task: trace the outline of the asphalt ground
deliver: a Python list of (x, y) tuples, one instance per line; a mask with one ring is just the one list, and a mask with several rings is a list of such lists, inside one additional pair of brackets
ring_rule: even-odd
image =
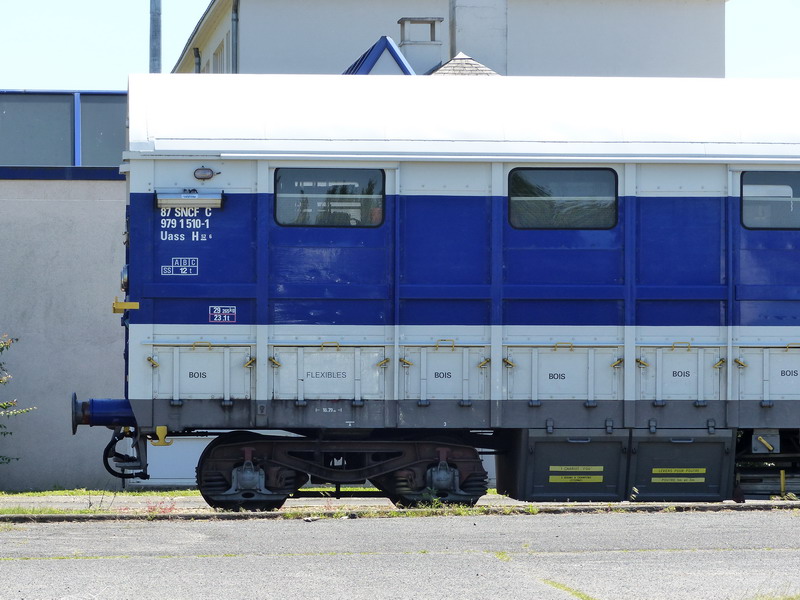
[(146, 597), (173, 600), (309, 599), (318, 600), (407, 600), (411, 598), (450, 600), (796, 600), (800, 595), (800, 511), (731, 508), (680, 512), (671, 505), (660, 512), (613, 509), (587, 514), (570, 511), (549, 514), (421, 516), (417, 518), (350, 518), (349, 513), (334, 518), (156, 519), (0, 523), (0, 600), (140, 600)]
[[(139, 519), (237, 519), (260, 518), (300, 518), (304, 516), (331, 517), (396, 516), (399, 510), (387, 498), (360, 498), (308, 497), (288, 499), (280, 510), (260, 513), (219, 511), (209, 507), (201, 496), (139, 495), (110, 492), (88, 495), (55, 495), (33, 496), (9, 494), (0, 496), (0, 509), (7, 513), (20, 508), (20, 514), (0, 514), (0, 521), (52, 522), (78, 520)], [(740, 504), (731, 501), (682, 503), (592, 502), (578, 503), (522, 502), (500, 495), (488, 494), (477, 503), (476, 508), (484, 514), (523, 514), (625, 512), (691, 512), (800, 510), (800, 501), (750, 500)], [(410, 514), (422, 510), (429, 512), (436, 507), (419, 509), (407, 509)], [(58, 511), (47, 515), (48, 510)], [(445, 507), (441, 512), (448, 512)]]

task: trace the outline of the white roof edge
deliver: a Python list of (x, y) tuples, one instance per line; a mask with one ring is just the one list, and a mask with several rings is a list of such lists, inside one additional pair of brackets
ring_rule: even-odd
[(419, 156), (488, 154), (521, 156), (540, 154), (547, 145), (564, 144), (569, 153), (585, 151), (589, 156), (682, 156), (690, 145), (696, 157), (782, 157), (787, 160), (800, 155), (800, 128), (793, 127), (800, 80), (527, 77), (443, 78), (397, 76), (359, 77), (340, 75), (183, 75), (131, 75), (129, 98), (130, 152), (146, 153), (256, 154), (264, 156), (346, 152), (364, 156)]

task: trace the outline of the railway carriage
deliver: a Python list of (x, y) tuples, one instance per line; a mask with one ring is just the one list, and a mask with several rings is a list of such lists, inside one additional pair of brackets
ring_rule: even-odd
[(496, 455), (499, 490), (521, 500), (708, 500), (796, 491), (800, 448), (800, 131), (794, 124), (797, 82), (676, 79), (260, 75), (212, 76), (132, 76), (129, 99), (127, 252), (122, 301), (114, 302), (126, 335), (126, 398), (73, 400), (73, 423), (114, 429), (102, 458), (110, 472), (123, 477), (147, 477), (147, 442), (162, 446), (183, 435), (213, 435), (197, 466), (198, 487), (212, 507), (275, 509), (307, 482), (369, 482), (398, 504), (412, 505), (435, 497), (444, 502), (474, 503), (487, 489), (481, 453)]

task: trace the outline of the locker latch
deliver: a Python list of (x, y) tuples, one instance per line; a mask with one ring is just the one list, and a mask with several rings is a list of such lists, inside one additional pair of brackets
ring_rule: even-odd
[(550, 418), (546, 420), (546, 430), (548, 434), (552, 434), (554, 431), (554, 419)]
[(613, 424), (613, 419), (606, 419), (605, 422), (606, 433), (608, 434), (612, 434), (614, 429)]
[(657, 422), (655, 419), (650, 419), (648, 422), (649, 432), (655, 434), (657, 430)]

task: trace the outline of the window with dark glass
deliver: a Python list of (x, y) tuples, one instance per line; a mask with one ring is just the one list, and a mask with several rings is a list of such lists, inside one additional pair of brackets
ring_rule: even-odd
[(513, 227), (523, 229), (609, 229), (615, 227), (617, 220), (617, 176), (615, 171), (607, 169), (540, 168), (517, 168), (509, 173), (509, 220)]
[(741, 186), (742, 222), (745, 227), (753, 229), (800, 229), (800, 172), (784, 171), (751, 171), (742, 173)]
[(382, 170), (373, 169), (319, 168), (279, 168), (275, 174), (275, 217), (278, 224), (286, 226), (321, 227), (375, 227), (382, 224), (384, 217), (385, 195), (385, 178)]

